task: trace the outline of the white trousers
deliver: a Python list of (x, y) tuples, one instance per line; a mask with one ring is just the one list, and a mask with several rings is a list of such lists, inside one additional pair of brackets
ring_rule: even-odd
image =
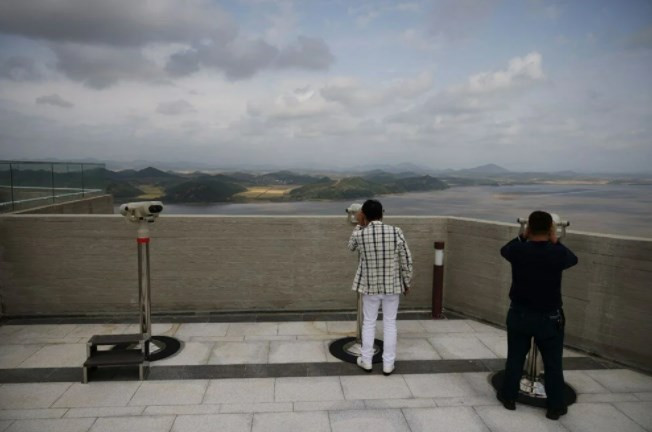
[(396, 349), (397, 333), (396, 320), (399, 303), (399, 294), (387, 295), (383, 294), (375, 295), (370, 295), (362, 294), (363, 312), (362, 339), (362, 361), (368, 364), (371, 364), (373, 353), (373, 345), (375, 337), (376, 320), (377, 320), (379, 309), (382, 303), (384, 340), (383, 343), (383, 365), (393, 367), (396, 356)]

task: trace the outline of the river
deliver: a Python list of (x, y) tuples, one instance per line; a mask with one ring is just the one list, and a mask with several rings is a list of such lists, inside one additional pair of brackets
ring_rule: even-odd
[[(562, 218), (571, 222), (571, 230), (585, 231), (652, 238), (652, 185), (635, 186), (629, 185), (558, 185), (540, 184), (535, 185), (459, 187), (438, 191), (389, 195), (377, 197), (383, 204), (386, 216), (405, 215), (443, 215), (467, 217), (514, 223), (517, 217), (526, 217), (533, 210), (541, 209), (559, 214)], [(345, 209), (353, 200), (341, 201), (314, 201), (267, 203), (167, 204), (163, 213), (168, 214), (262, 215), (340, 215), (345, 218)]]

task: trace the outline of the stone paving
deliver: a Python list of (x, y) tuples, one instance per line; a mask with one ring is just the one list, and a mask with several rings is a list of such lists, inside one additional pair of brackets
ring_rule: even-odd
[[(202, 379), (94, 382), (37, 382), (0, 385), (0, 432), (35, 431), (257, 431), (421, 431), (579, 431), (601, 432), (652, 431), (652, 376), (626, 369), (566, 370), (566, 381), (578, 392), (578, 402), (557, 422), (546, 419), (544, 410), (518, 404), (515, 412), (507, 411), (496, 401), (494, 391), (488, 382), (489, 372), (443, 373), (426, 374), (398, 372), (387, 378), (379, 374), (364, 375), (352, 365), (352, 376), (340, 376)], [(184, 349), (176, 356), (157, 362), (152, 366), (264, 363), (284, 364), (302, 362), (340, 362), (328, 353), (328, 342), (353, 334), (356, 322), (345, 321), (300, 322), (155, 324), (153, 333), (174, 336), (184, 341)], [(84, 359), (84, 343), (93, 334), (134, 332), (133, 326), (125, 324), (59, 324), (55, 325), (6, 325), (0, 327), (0, 370), (80, 366)], [(399, 320), (398, 360), (423, 360), (438, 362), (472, 359), (503, 359), (506, 352), (505, 331), (471, 320)], [(565, 356), (580, 357), (585, 354), (568, 350)]]

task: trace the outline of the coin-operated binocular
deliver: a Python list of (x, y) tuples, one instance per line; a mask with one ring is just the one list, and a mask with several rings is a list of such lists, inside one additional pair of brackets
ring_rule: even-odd
[(146, 344), (147, 350), (147, 354), (149, 354), (149, 345), (151, 337), (151, 296), (149, 247), (150, 237), (148, 224), (153, 223), (163, 210), (163, 204), (159, 201), (146, 201), (142, 202), (133, 202), (120, 205), (120, 213), (128, 221), (138, 224), (137, 238), (138, 248), (139, 293), (140, 325), (140, 331)]
[(356, 203), (354, 203), (347, 207), (345, 211), (347, 214), (347, 219), (351, 224), (356, 225), (358, 224), (357, 215), (360, 212), (362, 208), (362, 204)]
[[(562, 220), (558, 214), (554, 213), (550, 213), (553, 220), (553, 223), (557, 232), (557, 236), (562, 239), (566, 234), (566, 228), (570, 226), (570, 221)], [(519, 234), (523, 234), (527, 228), (528, 220), (527, 218), (517, 218), (517, 222), (521, 225), (520, 226)]]

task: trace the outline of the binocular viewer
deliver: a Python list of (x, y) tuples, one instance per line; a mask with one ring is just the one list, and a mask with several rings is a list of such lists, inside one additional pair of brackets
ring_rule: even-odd
[(141, 202), (135, 202), (122, 204), (120, 207), (120, 213), (128, 220), (132, 222), (137, 222), (144, 221), (153, 223), (158, 215), (162, 212), (164, 207), (161, 201), (145, 201)]

